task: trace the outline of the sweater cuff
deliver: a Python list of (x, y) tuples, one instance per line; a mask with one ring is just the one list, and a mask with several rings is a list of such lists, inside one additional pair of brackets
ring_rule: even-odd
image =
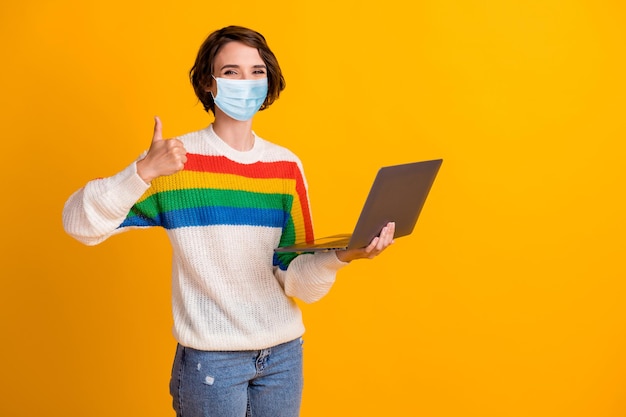
[(150, 188), (151, 183), (147, 183), (141, 178), (137, 172), (137, 161), (132, 162), (129, 166), (117, 175), (121, 176), (120, 180), (120, 184), (123, 184), (125, 189), (130, 193), (134, 195), (142, 195), (146, 190)]
[(317, 264), (322, 268), (330, 270), (336, 272), (350, 263), (344, 262), (338, 259), (335, 251), (330, 251), (328, 252), (321, 252), (315, 253), (315, 259)]
[(122, 171), (107, 179), (92, 182), (93, 186), (90, 190), (89, 194), (95, 196), (94, 203), (98, 205), (102, 213), (106, 213), (107, 217), (114, 217), (125, 216), (130, 208), (151, 186), (145, 183), (141, 177), (136, 173), (136, 163), (134, 162)]

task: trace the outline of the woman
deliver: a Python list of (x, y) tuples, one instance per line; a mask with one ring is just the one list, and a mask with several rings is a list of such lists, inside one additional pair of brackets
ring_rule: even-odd
[(274, 254), (275, 247), (313, 238), (306, 184), (300, 160), (288, 150), (262, 139), (251, 130), (254, 113), (270, 106), (286, 86), (278, 62), (261, 34), (243, 27), (231, 26), (212, 33), (202, 45), (190, 74), (194, 89), (205, 110), (214, 114), (214, 122), (205, 129), (168, 140), (162, 138), (161, 122), (157, 117), (150, 147), (143, 157), (112, 177), (92, 181), (68, 198), (63, 214), (64, 226), (69, 234), (87, 245), (97, 244), (114, 234), (135, 228), (159, 226), (166, 230), (173, 248), (173, 296), (174, 334), (178, 344), (173, 367), (170, 389), (177, 416), (262, 417), (298, 416), (302, 389), (302, 358), (301, 337), (304, 331), (301, 314), (294, 297), (309, 303), (327, 294), (335, 279), (336, 272), (352, 260), (375, 257), (393, 242), (394, 224), (390, 224), (364, 249), (314, 254)]

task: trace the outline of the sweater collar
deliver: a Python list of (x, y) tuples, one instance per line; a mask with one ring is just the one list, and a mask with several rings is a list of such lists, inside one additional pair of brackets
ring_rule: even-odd
[(209, 144), (215, 148), (219, 153), (236, 162), (247, 164), (257, 162), (260, 160), (264, 144), (264, 140), (257, 136), (253, 130), (254, 140), (254, 145), (250, 150), (242, 151), (237, 150), (231, 147), (225, 142), (214, 132), (212, 123), (205, 130), (206, 138)]

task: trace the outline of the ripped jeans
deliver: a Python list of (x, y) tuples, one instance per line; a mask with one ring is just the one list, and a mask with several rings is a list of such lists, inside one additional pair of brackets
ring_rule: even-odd
[(170, 386), (174, 409), (177, 417), (299, 417), (303, 383), (302, 362), (302, 338), (266, 349), (250, 351), (201, 351), (178, 345), (174, 361)]

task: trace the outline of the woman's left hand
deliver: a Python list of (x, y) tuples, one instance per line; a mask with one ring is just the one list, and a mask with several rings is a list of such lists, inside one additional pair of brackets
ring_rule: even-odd
[(375, 237), (367, 247), (359, 249), (353, 249), (341, 251), (336, 251), (337, 258), (343, 262), (349, 262), (353, 260), (366, 258), (368, 259), (372, 259), (378, 255), (394, 242), (395, 222), (389, 222), (382, 230), (379, 236)]

